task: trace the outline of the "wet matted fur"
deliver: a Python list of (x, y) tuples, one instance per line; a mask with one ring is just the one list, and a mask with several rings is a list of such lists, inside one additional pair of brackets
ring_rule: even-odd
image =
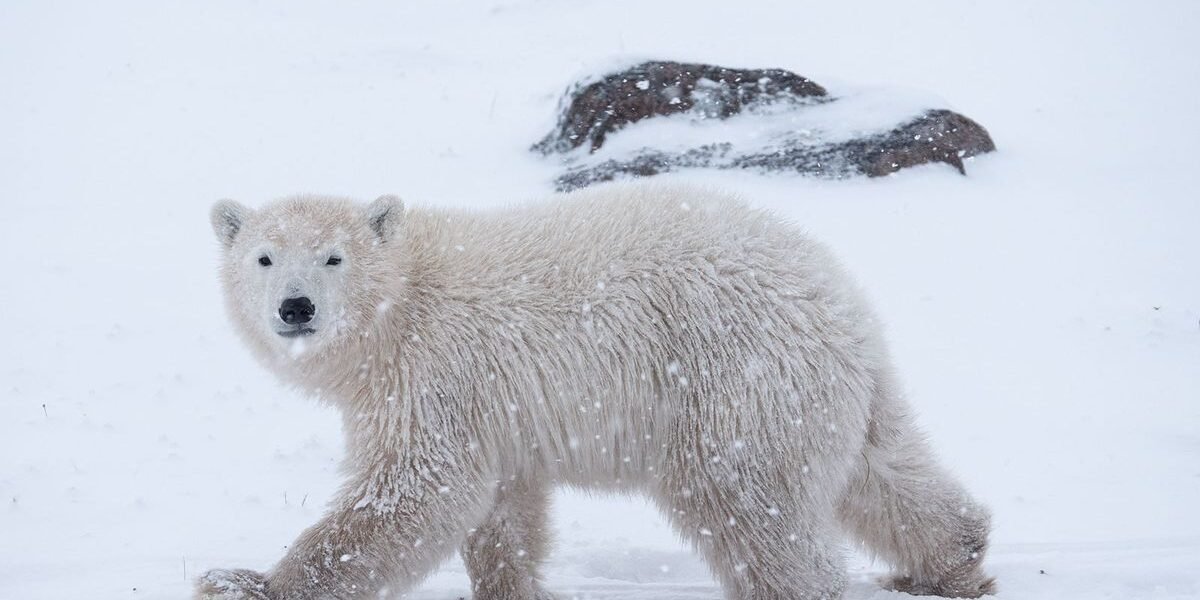
[[(284, 381), (341, 408), (346, 436), (345, 483), (323, 519), (303, 533), (267, 574), (243, 570), (213, 570), (199, 580), (196, 597), (284, 599), (389, 597), (409, 591), (458, 548), (465, 560), (477, 599), (516, 600), (547, 599), (537, 568), (548, 552), (547, 498), (555, 484), (647, 494), (705, 558), (729, 599), (836, 599), (846, 584), (840, 535), (845, 531), (894, 566), (896, 590), (974, 597), (993, 589), (981, 568), (989, 527), (989, 514), (937, 463), (915, 424), (893, 375), (878, 325), (855, 286), (828, 251), (791, 224), (721, 193), (687, 186), (627, 184), (599, 187), (512, 209), (480, 212), (404, 208), (399, 199), (384, 197), (365, 207), (343, 199), (293, 196), (256, 211), (226, 200), (213, 207), (213, 224), (224, 249), (222, 276), (232, 320), (255, 354)], [(316, 311), (302, 329), (279, 318), (283, 299), (306, 297)]]

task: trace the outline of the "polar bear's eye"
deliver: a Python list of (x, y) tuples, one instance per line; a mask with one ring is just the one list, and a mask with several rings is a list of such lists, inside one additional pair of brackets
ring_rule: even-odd
[(266, 267), (267, 266), (271, 266), (272, 262), (268, 256), (264, 255), (258, 259), (258, 263), (262, 266)]
[(334, 266), (339, 265), (342, 261), (341, 257), (334, 256), (330, 256), (325, 264), (329, 266)]

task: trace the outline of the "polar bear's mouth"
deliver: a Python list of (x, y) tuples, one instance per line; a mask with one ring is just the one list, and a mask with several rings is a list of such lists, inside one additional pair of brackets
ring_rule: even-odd
[(307, 336), (316, 333), (315, 329), (308, 327), (297, 327), (297, 328), (279, 331), (277, 331), (277, 334), (283, 337), (288, 338)]

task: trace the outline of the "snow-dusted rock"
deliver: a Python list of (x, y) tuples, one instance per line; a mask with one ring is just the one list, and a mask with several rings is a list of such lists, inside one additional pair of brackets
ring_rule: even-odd
[(946, 163), (965, 174), (963, 160), (996, 149), (986, 129), (972, 119), (942, 107), (940, 99), (918, 99), (890, 90), (846, 90), (832, 93), (806, 78), (784, 70), (741, 70), (705, 65), (649, 61), (623, 71), (575, 84), (564, 98), (557, 127), (533, 148), (546, 155), (559, 154), (567, 170), (554, 181), (557, 190), (566, 191), (613, 179), (642, 177), (689, 168), (742, 169), (789, 172), (823, 177), (880, 176), (908, 167), (929, 163)]
[(826, 90), (807, 78), (782, 69), (736, 69), (711, 65), (662, 61), (649, 61), (593, 80), (587, 79), (575, 83), (564, 98), (564, 105), (555, 129), (533, 147), (542, 153), (566, 152), (587, 144), (592, 153), (600, 148), (608, 135), (628, 125), (650, 117), (690, 112), (709, 118), (726, 118), (752, 108), (781, 102), (798, 103), (817, 102), (827, 98)]

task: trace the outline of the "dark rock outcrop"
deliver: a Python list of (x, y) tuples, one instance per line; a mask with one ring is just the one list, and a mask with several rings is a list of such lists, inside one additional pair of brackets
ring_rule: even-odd
[[(821, 86), (796, 74), (776, 69), (730, 69), (707, 65), (663, 62), (647, 62), (589, 83), (576, 84), (565, 98), (557, 127), (532, 149), (545, 154), (562, 154), (567, 170), (555, 180), (557, 190), (566, 191), (608, 180), (648, 176), (689, 168), (746, 169), (796, 172), (820, 177), (883, 176), (911, 166), (929, 163), (947, 163), (965, 175), (963, 159), (996, 150), (988, 132), (975, 121), (946, 109), (933, 109), (887, 129), (833, 142), (807, 132), (785, 133), (749, 148), (720, 140), (673, 152), (647, 146), (628, 155), (605, 159), (603, 151), (596, 155), (608, 136), (626, 126), (648, 118), (685, 112), (697, 119), (726, 118), (745, 112), (802, 111), (818, 103), (837, 102)], [(589, 151), (575, 150), (589, 143)]]
[(765, 171), (788, 171), (828, 178), (841, 178), (864, 175), (872, 177), (886, 175), (907, 167), (928, 163), (947, 163), (965, 175), (963, 159), (994, 150), (994, 145), (985, 129), (969, 118), (948, 110), (934, 110), (885, 133), (835, 144), (786, 143), (777, 148), (749, 153), (738, 153), (731, 143), (708, 144), (679, 153), (668, 153), (647, 148), (630, 158), (606, 160), (597, 164), (570, 168), (555, 181), (557, 191), (567, 191), (610, 180), (649, 176), (686, 168), (757, 169)]
[(667, 115), (695, 110), (706, 117), (725, 118), (757, 105), (827, 97), (825, 89), (808, 79), (782, 69), (736, 69), (700, 64), (654, 61), (641, 64), (590, 83), (577, 83), (567, 95), (569, 102), (560, 116), (556, 128), (533, 148), (543, 153), (567, 152), (588, 142), (593, 152), (600, 148), (608, 135), (627, 125), (650, 117)]

